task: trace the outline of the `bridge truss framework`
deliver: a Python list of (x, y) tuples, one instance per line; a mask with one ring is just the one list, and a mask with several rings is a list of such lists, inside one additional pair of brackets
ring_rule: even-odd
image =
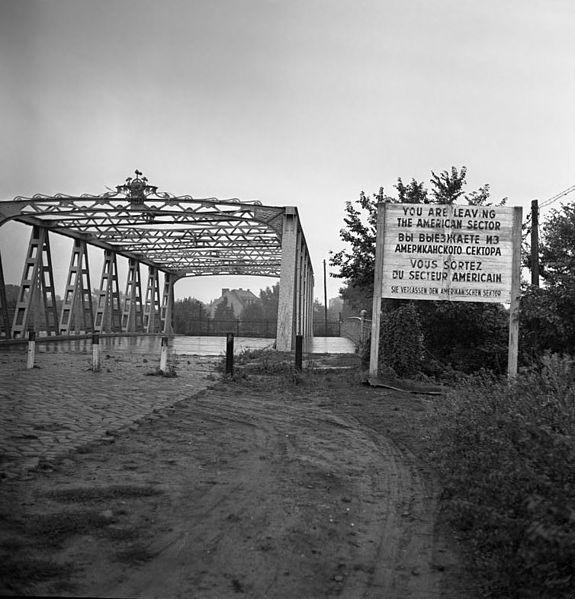
[[(256, 201), (247, 202), (236, 199), (197, 198), (160, 192), (137, 170), (136, 175), (112, 191), (99, 195), (37, 195), (0, 201), (0, 226), (11, 220), (30, 225), (32, 229), (14, 317), (10, 319), (0, 255), (0, 330), (4, 338), (22, 338), (30, 329), (50, 335), (67, 335), (92, 332), (171, 333), (175, 283), (182, 278), (215, 275), (253, 275), (279, 278), (279, 299), (276, 347), (280, 350), (292, 350), (297, 333), (311, 339), (312, 331), (314, 272), (296, 207), (265, 206)], [(72, 237), (73, 245), (61, 310), (57, 310), (50, 244), (50, 232)], [(104, 260), (97, 296), (93, 302), (87, 245), (104, 249)], [(121, 302), (117, 255), (129, 259), (124, 298)], [(147, 285), (144, 294), (141, 266), (148, 267)]]

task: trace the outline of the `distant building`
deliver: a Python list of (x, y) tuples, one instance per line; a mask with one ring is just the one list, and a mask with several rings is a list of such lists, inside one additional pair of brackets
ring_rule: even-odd
[(226, 299), (227, 299), (227, 305), (232, 308), (233, 311), (236, 318), (238, 318), (246, 306), (252, 303), (259, 301), (259, 298), (248, 289), (233, 289), (223, 288), (221, 296), (209, 304), (208, 310), (211, 318), (213, 318), (218, 305)]

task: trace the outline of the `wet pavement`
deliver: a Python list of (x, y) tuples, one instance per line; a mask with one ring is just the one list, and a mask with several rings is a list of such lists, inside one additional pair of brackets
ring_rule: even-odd
[(355, 344), (350, 340), (343, 337), (314, 337), (311, 342), (310, 352), (315, 353), (339, 354), (348, 353), (355, 353)]
[[(173, 369), (178, 375), (172, 378), (155, 375), (159, 365), (160, 337), (142, 337), (106, 338), (101, 340), (102, 367), (100, 373), (91, 370), (91, 340), (38, 343), (34, 369), (26, 370), (26, 344), (0, 347), (0, 479), (26, 476), (27, 471), (37, 468), (50, 468), (51, 462), (92, 443), (113, 442), (115, 433), (138, 426), (140, 420), (158, 418), (178, 402), (184, 402), (211, 385), (220, 375), (217, 369), (225, 350), (225, 337), (189, 337), (177, 336), (170, 339), (169, 370)], [(353, 344), (344, 338), (315, 338), (312, 348), (315, 353), (353, 353)], [(235, 351), (270, 347), (274, 340), (235, 338)]]

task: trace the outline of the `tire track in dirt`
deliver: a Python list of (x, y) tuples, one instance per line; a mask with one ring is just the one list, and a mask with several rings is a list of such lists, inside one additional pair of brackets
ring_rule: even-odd
[[(312, 394), (230, 387), (211, 390), (182, 402), (161, 417), (119, 436), (116, 443), (78, 457), (76, 466), (45, 476), (30, 510), (62, 511), (62, 505), (45, 501), (46, 491), (88, 484), (102, 486), (118, 483), (148, 485), (158, 492), (146, 498), (109, 505), (115, 530), (139, 533), (136, 543), (128, 544), (94, 533), (72, 537), (54, 559), (76, 561), (77, 572), (72, 581), (75, 595), (114, 597), (223, 599), (242, 595), (256, 599), (276, 599), (336, 597), (374, 599), (426, 598), (440, 595), (441, 572), (432, 568), (437, 487), (422, 474), (414, 457), (381, 432), (350, 415), (334, 409), (333, 398), (316, 391)], [(115, 557), (129, 551), (141, 552), (141, 558), (120, 564)], [(51, 588), (39, 585), (34, 590), (45, 595)]]
[[(158, 556), (147, 570), (145, 577), (115, 591), (145, 597), (160, 596), (166, 585), (154, 590), (162, 572), (180, 570), (199, 556), (190, 554), (190, 547), (200, 541), (210, 553), (226, 555), (225, 566), (229, 568), (235, 560), (245, 568), (237, 554), (243, 543), (238, 539), (233, 543), (234, 549), (230, 551), (230, 539), (237, 536), (229, 525), (225, 534), (210, 537), (207, 532), (222, 525), (210, 521), (228, 510), (238, 522), (254, 508), (253, 498), (259, 496), (258, 510), (266, 514), (268, 537), (279, 539), (290, 535), (271, 521), (290, 516), (267, 504), (251, 482), (258, 482), (265, 490), (281, 481), (284, 490), (308, 472), (313, 472), (316, 481), (321, 472), (328, 480), (338, 469), (341, 453), (337, 446), (345, 445), (355, 464), (338, 477), (343, 483), (329, 505), (349, 495), (364, 505), (353, 544), (353, 567), (340, 568), (338, 560), (333, 560), (333, 569), (322, 582), (328, 589), (327, 596), (376, 598), (431, 597), (439, 594), (431, 567), (435, 499), (412, 466), (408, 464), (402, 451), (388, 439), (364, 428), (351, 418), (344, 419), (317, 405), (291, 405), (255, 397), (237, 399), (209, 394), (208, 401), (201, 399), (195, 403), (195, 414), (203, 420), (230, 426), (242, 426), (250, 431), (249, 450), (255, 458), (244, 462), (239, 482), (230, 487), (212, 491), (186, 517), (189, 522), (204, 522), (190, 530), (180, 531), (163, 540), (164, 548), (151, 549)], [(253, 562), (257, 576), (237, 583), (237, 588), (250, 589), (251, 596), (294, 597), (293, 584), (284, 595), (279, 589), (279, 566), (275, 566), (270, 577), (268, 561), (260, 555)], [(219, 584), (210, 590), (205, 573), (193, 581), (202, 592), (218, 595), (222, 590)], [(359, 494), (349, 479), (366, 476)], [(274, 475), (262, 464), (266, 461), (273, 463)], [(344, 531), (338, 534), (349, 542)], [(307, 512), (314, 511), (308, 503)], [(187, 494), (182, 490), (182, 501)]]
[(369, 589), (363, 596), (367, 598), (384, 597), (408, 597), (423, 599), (440, 595), (439, 574), (432, 566), (434, 546), (434, 529), (439, 488), (421, 477), (410, 459), (406, 459), (405, 450), (401, 450), (388, 438), (370, 431), (375, 446), (382, 456), (382, 460), (386, 465), (386, 479), (391, 483), (393, 491), (390, 495), (386, 510), (387, 516), (380, 532), (381, 537), (377, 561), (379, 565), (370, 581)]

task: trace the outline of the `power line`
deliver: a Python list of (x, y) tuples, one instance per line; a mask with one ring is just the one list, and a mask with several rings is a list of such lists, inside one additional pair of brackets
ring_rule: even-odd
[(575, 185), (574, 185), (565, 190), (550, 198), (542, 202), (539, 206), (541, 208), (547, 207), (562, 197), (571, 193), (575, 191)]

